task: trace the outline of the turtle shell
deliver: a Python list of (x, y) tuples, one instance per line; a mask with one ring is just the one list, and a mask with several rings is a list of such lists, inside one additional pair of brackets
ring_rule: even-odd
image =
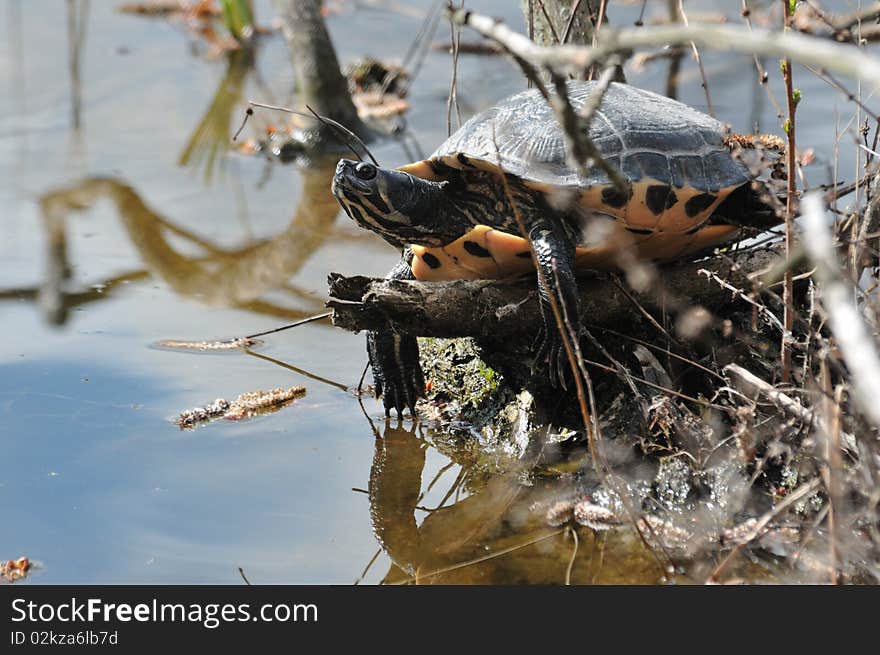
[[(569, 161), (565, 137), (552, 109), (536, 89), (515, 94), (471, 118), (427, 159), (401, 168), (425, 179), (443, 180), (453, 170), (464, 176), (481, 172), (503, 173), (537, 192), (574, 199), (593, 224), (607, 224), (603, 229), (585, 229), (577, 250), (576, 268), (611, 268), (617, 266), (622, 245), (632, 245), (640, 257), (657, 261), (677, 259), (732, 238), (739, 229), (735, 226), (708, 222), (709, 217), (730, 193), (752, 180), (746, 167), (734, 158), (723, 142), (724, 126), (718, 120), (674, 100), (625, 84), (611, 83), (591, 121), (589, 136), (603, 157), (630, 182), (629, 194), (619, 193), (601, 167), (593, 167), (583, 173)], [(510, 220), (499, 217), (444, 248), (413, 248), (418, 261), (427, 252), (433, 267), (414, 261), (413, 272), (421, 279), (455, 279), (463, 277), (501, 277), (528, 268), (523, 252), (524, 240), (511, 234)], [(579, 111), (596, 87), (597, 82), (569, 82), (568, 93), (573, 107)], [(476, 243), (491, 256), (474, 257), (467, 243)]]

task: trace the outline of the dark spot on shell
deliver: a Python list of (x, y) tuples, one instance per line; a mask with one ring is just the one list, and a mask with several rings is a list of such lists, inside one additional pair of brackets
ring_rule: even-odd
[(520, 252), (515, 255), (516, 257), (521, 258), (531, 258), (531, 251), (523, 251), (525, 252)]
[(465, 241), (463, 244), (464, 250), (470, 254), (476, 257), (492, 257), (489, 251), (481, 246), (477, 243), (473, 241)]
[(616, 208), (620, 208), (626, 205), (632, 195), (632, 190), (628, 188), (626, 193), (622, 193), (613, 186), (607, 186), (602, 189), (601, 194), (601, 199), (604, 204)]
[(653, 234), (655, 231), (651, 229), (639, 228), (629, 227), (624, 228), (631, 233), (640, 234)]
[(677, 197), (670, 185), (651, 185), (646, 189), (645, 196), (645, 201), (646, 205), (651, 212), (656, 215), (662, 214), (664, 210), (668, 209), (675, 205), (677, 201)]
[(438, 258), (431, 253), (426, 252), (420, 255), (420, 257), (431, 269), (435, 269), (440, 268), (442, 264)]
[(457, 160), (465, 167), (471, 167), (473, 166), (470, 161), (468, 157), (463, 153), (459, 153), (457, 156)]
[(701, 193), (690, 198), (685, 204), (685, 211), (688, 217), (693, 218), (701, 213), (714, 203), (717, 198), (714, 194), (706, 193)]

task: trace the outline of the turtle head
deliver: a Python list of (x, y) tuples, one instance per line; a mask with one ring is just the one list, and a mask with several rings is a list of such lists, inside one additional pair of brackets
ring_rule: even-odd
[(333, 193), (347, 214), (362, 227), (377, 233), (394, 246), (410, 244), (432, 247), (444, 246), (464, 234), (471, 227), (462, 219), (456, 219), (445, 193), (449, 183), (426, 180), (403, 171), (378, 167), (368, 162), (343, 159), (338, 163), (331, 187)]

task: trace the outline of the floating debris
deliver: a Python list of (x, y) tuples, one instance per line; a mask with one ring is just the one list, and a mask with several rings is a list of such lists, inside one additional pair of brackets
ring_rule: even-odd
[(16, 560), (9, 560), (5, 562), (0, 562), (0, 579), (9, 583), (13, 583), (24, 578), (27, 574), (31, 567), (30, 560), (26, 557), (21, 557)]
[(199, 407), (184, 411), (178, 417), (176, 423), (181, 429), (194, 427), (198, 424), (220, 416), (224, 415), (230, 406), (229, 402), (222, 398), (218, 398), (210, 404), (203, 407)]
[(287, 389), (277, 388), (270, 391), (259, 391), (246, 393), (241, 395), (229, 405), (228, 411), (222, 417), (229, 420), (242, 420), (267, 409), (278, 408), (295, 399), (305, 395), (306, 391), (305, 387), (292, 387)]
[(350, 92), (354, 94), (375, 91), (392, 94), (401, 94), (405, 93), (408, 78), (408, 74), (401, 66), (391, 63), (383, 62), (370, 57), (365, 57), (349, 66), (346, 72)]
[(576, 503), (572, 500), (562, 500), (554, 503), (547, 509), (545, 517), (546, 523), (553, 527), (559, 527), (568, 523), (573, 517), (573, 510)]
[[(648, 542), (652, 545), (681, 551), (686, 549), (693, 536), (690, 532), (676, 526), (671, 522), (651, 514), (643, 514), (636, 519), (636, 526)], [(617, 528), (633, 524), (616, 512), (606, 507), (594, 503), (589, 497), (576, 503), (573, 509), (573, 517), (576, 523), (598, 532)]]
[(253, 346), (259, 343), (259, 340), (243, 337), (241, 338), (212, 341), (163, 340), (154, 343), (154, 347), (166, 349), (187, 350), (192, 350), (204, 352), (209, 351), (214, 351), (235, 350)]
[(388, 119), (402, 114), (409, 110), (410, 104), (404, 99), (409, 81), (408, 74), (403, 68), (394, 64), (379, 61), (370, 57), (366, 57), (354, 63), (348, 69), (346, 75), (351, 96), (359, 116), (363, 119)]
[(686, 553), (697, 547), (697, 536), (689, 531), (677, 526), (672, 522), (651, 514), (645, 514), (638, 519), (638, 527), (645, 540), (653, 546), (674, 551), (678, 554)]
[(605, 507), (593, 503), (589, 500), (582, 500), (575, 505), (573, 509), (573, 516), (576, 523), (590, 528), (596, 531), (606, 530), (620, 526), (622, 522), (613, 511)]
[(211, 2), (187, 2), (183, 0), (150, 0), (143, 2), (133, 2), (120, 5), (116, 8), (117, 12), (147, 16), (165, 16), (176, 15), (201, 19), (210, 18), (218, 18), (221, 14), (220, 9)]
[(175, 421), (180, 429), (191, 429), (201, 423), (220, 417), (229, 420), (239, 420), (251, 417), (259, 413), (280, 408), (295, 399), (305, 395), (307, 388), (301, 387), (279, 388), (268, 391), (261, 391), (249, 392), (239, 395), (232, 403), (220, 397), (204, 407), (198, 407), (182, 412)]
[(720, 542), (723, 546), (747, 544), (755, 540), (760, 546), (772, 552), (783, 550), (785, 546), (797, 545), (801, 536), (800, 531), (796, 526), (788, 525), (776, 526), (772, 525), (761, 528), (758, 520), (753, 517), (731, 528), (723, 530), (720, 536)]
[(385, 119), (403, 114), (409, 110), (410, 105), (407, 101), (392, 94), (375, 91), (353, 93), (352, 98), (359, 116), (363, 119)]

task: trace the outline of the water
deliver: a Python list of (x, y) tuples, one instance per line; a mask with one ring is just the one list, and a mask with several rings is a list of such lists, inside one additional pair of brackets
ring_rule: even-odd
[[(304, 169), (274, 165), (224, 148), (248, 99), (289, 104), (293, 77), (281, 37), (265, 38), (252, 70), (235, 69), (176, 24), (118, 14), (112, 2), (74, 3), (6, 0), (0, 11), (0, 202), (3, 217), (0, 253), (0, 494), (5, 513), (0, 532), (0, 559), (25, 555), (41, 564), (30, 580), (36, 583), (237, 583), (241, 566), (251, 581), (263, 583), (352, 583), (380, 551), (362, 581), (421, 579), (427, 582), (562, 582), (573, 544), (527, 510), (541, 492), (504, 477), (469, 489), (451, 509), (426, 513), (441, 502), (462, 468), (455, 453), (440, 454), (431, 432), (386, 424), (379, 402), (365, 399), (366, 416), (349, 388), (356, 386), (366, 361), (363, 338), (318, 323), (267, 338), (259, 352), (300, 371), (239, 353), (196, 355), (150, 348), (157, 339), (212, 339), (256, 332), (322, 311), (328, 272), (383, 275), (394, 263), (395, 251), (342, 216), (328, 189), (333, 160)], [(343, 62), (367, 53), (379, 58), (400, 58), (430, 3), (412, 1), (405, 12), (341, 2), (328, 23)], [(754, 126), (780, 133), (772, 107), (756, 84), (751, 59), (703, 53), (715, 111), (742, 132)], [(822, 82), (799, 69), (796, 83), (805, 93), (799, 121), (800, 146), (815, 148), (818, 163), (807, 169), (810, 183), (826, 183), (834, 156), (834, 122), (844, 128), (854, 109)], [(663, 575), (633, 537), (617, 533), (582, 544), (571, 578), (583, 582), (657, 582)], [(280, 411), (244, 422), (218, 421), (194, 431), (180, 431), (171, 420), (184, 409), (249, 390), (305, 385), (308, 395)], [(450, 77), (449, 55), (433, 50), (411, 92), (407, 121), (425, 154), (446, 137), (446, 101)], [(457, 84), (463, 117), (524, 86), (518, 70), (501, 58), (462, 56)], [(679, 98), (705, 110), (706, 102), (694, 64), (685, 61)], [(659, 91), (664, 87), (665, 61), (628, 74), (631, 83)], [(495, 0), (472, 5), (523, 30), (517, 4)], [(413, 157), (397, 142), (372, 147), (383, 165), (401, 165)], [(849, 136), (840, 145), (840, 177), (851, 181), (856, 164)], [(613, 8), (613, 21), (632, 24), (639, 2)], [(688, 3), (695, 15), (738, 3)], [(509, 553), (472, 566), (455, 566), (502, 551)], [(270, 3), (257, 1), (257, 17), (271, 17)], [(71, 6), (81, 43), (67, 31)], [(440, 480), (422, 499), (417, 496), (441, 470)], [(660, 14), (663, 3), (651, 3), (647, 16)], [(263, 114), (254, 126), (282, 120)], [(772, 74), (775, 97), (782, 99), (779, 80)], [(442, 26), (435, 41), (449, 38)]]

